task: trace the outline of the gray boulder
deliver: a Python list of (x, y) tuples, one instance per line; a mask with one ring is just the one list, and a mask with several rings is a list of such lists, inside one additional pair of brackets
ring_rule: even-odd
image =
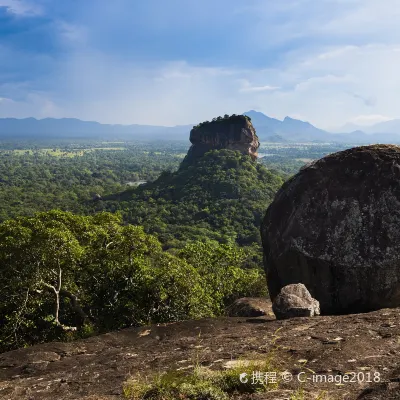
[(319, 300), (322, 314), (345, 314), (367, 312), (380, 309), (400, 306), (400, 147), (391, 145), (373, 145), (353, 148), (326, 156), (302, 170), (284, 184), (269, 207), (263, 221), (261, 230), (264, 252), (264, 263), (270, 296), (273, 302), (282, 287), (295, 282), (304, 283), (313, 297)]
[(319, 302), (313, 298), (307, 289), (303, 284), (291, 284), (283, 287), (278, 295), (273, 302), (272, 309), (275, 315), (278, 320), (299, 317), (311, 317), (320, 315), (320, 309)]

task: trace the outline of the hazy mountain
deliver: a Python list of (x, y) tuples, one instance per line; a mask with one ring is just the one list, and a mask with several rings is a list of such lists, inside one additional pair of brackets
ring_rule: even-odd
[(364, 127), (363, 130), (367, 133), (387, 133), (396, 134), (400, 135), (400, 119), (393, 119), (395, 120), (391, 120), (383, 122), (378, 123), (374, 125), (368, 127)]
[(372, 134), (391, 134), (400, 135), (400, 119), (396, 119), (387, 121), (380, 122), (370, 126), (359, 126), (352, 123), (348, 123), (335, 131), (343, 133), (348, 133), (356, 131), (361, 131), (371, 135)]
[[(379, 123), (370, 127), (360, 127), (354, 124), (348, 124), (335, 133), (325, 131), (318, 128), (307, 122), (287, 117), (282, 121), (267, 116), (260, 112), (252, 110), (243, 114), (250, 116), (261, 141), (266, 141), (273, 135), (279, 135), (287, 141), (294, 142), (328, 142), (358, 144), (389, 143), (400, 143), (400, 120), (395, 120)], [(342, 129), (346, 129), (345, 134)]]
[(188, 139), (188, 133), (193, 125), (171, 127), (144, 125), (118, 125), (103, 124), (92, 121), (83, 121), (78, 119), (68, 118), (57, 119), (49, 118), (39, 120), (34, 118), (19, 119), (11, 118), (0, 118), (0, 137), (5, 138), (21, 137), (28, 138), (92, 138), (123, 139), (127, 140), (132, 139)]
[[(21, 138), (39, 139), (44, 138), (78, 138), (114, 140), (188, 140), (190, 131), (195, 124), (170, 127), (146, 125), (119, 125), (103, 124), (92, 121), (83, 121), (78, 119), (68, 118), (57, 119), (49, 118), (39, 120), (34, 118), (19, 119), (11, 118), (0, 118), (0, 138), (4, 139)], [(400, 120), (394, 120), (380, 123), (362, 130), (356, 129), (349, 133), (331, 133), (318, 128), (307, 122), (287, 117), (283, 120), (272, 118), (260, 112), (252, 110), (244, 113), (250, 117), (259, 137), (262, 142), (328, 142), (361, 144), (380, 143), (400, 143)]]
[(263, 137), (263, 141), (265, 142), (274, 143), (284, 143), (289, 141), (285, 139), (280, 135), (274, 134), (276, 135), (272, 135)]
[(263, 134), (276, 134), (276, 129), (277, 131), (282, 123), (283, 122), (277, 119), (269, 117), (263, 113), (252, 110), (242, 114), (250, 117), (254, 126), (255, 126), (257, 131), (257, 125), (261, 132), (257, 132), (258, 135)]
[[(97, 138), (112, 139), (171, 140), (175, 139), (188, 140), (190, 131), (195, 124), (171, 127), (144, 125), (113, 125), (70, 118), (57, 119), (49, 118), (39, 120), (34, 118), (19, 119), (11, 118), (0, 119), (0, 137), (53, 138)], [(325, 141), (330, 137), (328, 133), (315, 127), (309, 123), (287, 117), (282, 121), (267, 116), (262, 113), (254, 111), (250, 111), (245, 114), (251, 117), (253, 123), (261, 140), (268, 141), (271, 137), (275, 141), (280, 137), (285, 141)]]
[(363, 130), (365, 127), (354, 124), (349, 122), (342, 126), (338, 128), (331, 130), (337, 133), (351, 133), (357, 131), (363, 131)]
[(295, 141), (319, 141), (324, 142), (332, 139), (331, 134), (323, 130), (317, 128), (307, 122), (287, 117), (283, 121), (269, 117), (260, 112), (252, 110), (244, 113), (244, 114), (250, 117), (260, 139), (262, 140), (267, 137), (271, 137), (271, 135), (278, 135), (282, 137), (286, 140)]

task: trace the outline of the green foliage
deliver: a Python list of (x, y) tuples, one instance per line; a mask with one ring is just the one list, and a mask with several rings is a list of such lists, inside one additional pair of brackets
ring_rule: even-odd
[(240, 380), (240, 374), (246, 373), (250, 380), (254, 371), (263, 371), (264, 373), (277, 372), (274, 360), (270, 357), (265, 360), (250, 362), (238, 362), (234, 368), (223, 370), (213, 370), (197, 366), (192, 373), (186, 374), (180, 371), (169, 371), (165, 373), (156, 375), (152, 380), (147, 380), (140, 376), (129, 379), (125, 384), (123, 389), (125, 397), (131, 400), (140, 400), (144, 399), (155, 400), (174, 400), (178, 399), (187, 400), (229, 400), (234, 393), (248, 394), (276, 389), (279, 383), (259, 382), (250, 383), (252, 382), (242, 383)]
[(236, 123), (246, 121), (251, 121), (251, 118), (245, 115), (239, 115), (233, 114), (230, 116), (227, 114), (225, 114), (224, 117), (219, 116), (212, 119), (212, 121), (204, 121), (193, 127), (193, 130), (198, 130), (196, 129), (202, 128), (210, 124), (221, 123)]
[(139, 376), (137, 380), (132, 379), (125, 383), (123, 390), (125, 397), (132, 400), (141, 400), (145, 399), (152, 400), (174, 400), (178, 399), (187, 400), (201, 400), (205, 399), (212, 400), (228, 400), (229, 398), (226, 393), (211, 382), (195, 373), (192, 376), (186, 375), (178, 371), (170, 371), (163, 374), (157, 375), (151, 383), (143, 382)]
[(175, 255), (163, 251), (160, 242), (153, 236), (145, 233), (142, 227), (123, 224), (119, 214), (99, 213), (93, 216), (79, 216), (66, 212), (52, 211), (37, 214), (33, 217), (22, 217), (0, 224), (0, 289), (3, 299), (0, 305), (0, 351), (51, 340), (66, 340), (130, 326), (213, 316), (222, 314), (225, 305), (239, 296), (250, 294), (256, 295), (262, 275), (258, 269), (242, 269), (248, 261), (248, 254), (232, 245), (223, 247), (216, 242), (205, 243), (190, 243)]
[(245, 270), (242, 266), (246, 265), (248, 256), (244, 250), (233, 245), (220, 245), (210, 242), (197, 242), (186, 245), (184, 249), (178, 253), (179, 257), (183, 259), (195, 267), (198, 272), (203, 278), (203, 284), (207, 288), (207, 292), (213, 300), (212, 304), (214, 308), (213, 315), (220, 315), (226, 307), (238, 298), (248, 296), (261, 297), (267, 295), (264, 275), (261, 271), (255, 268)]
[(259, 228), (266, 209), (283, 182), (282, 178), (258, 164), (249, 157), (236, 151), (226, 150), (215, 150), (209, 152), (194, 165), (182, 165), (177, 172), (164, 175), (154, 182), (135, 189), (126, 191), (116, 196), (105, 197), (103, 202), (94, 204), (94, 210), (120, 211), (127, 222), (144, 226), (146, 232), (157, 234), (165, 248), (181, 247), (188, 241), (210, 239), (226, 244), (235, 243), (242, 245), (261, 244)]
[[(123, 190), (127, 187), (127, 182), (146, 181), (154, 181), (163, 170), (176, 169), (187, 149), (187, 142), (173, 147), (159, 145), (155, 148), (159, 151), (153, 151), (154, 145), (141, 146), (137, 145), (123, 144), (123, 150), (99, 150), (93, 143), (80, 146), (69, 145), (57, 153), (51, 152), (47, 149), (13, 150), (0, 150), (0, 221), (23, 215), (32, 215), (38, 211), (46, 211), (56, 208), (79, 213), (87, 213), (87, 202), (92, 200), (95, 195), (103, 196)], [(51, 154), (61, 154), (56, 156)]]
[[(33, 150), (27, 154), (0, 153), (0, 219), (8, 219), (0, 225), (0, 289), (3, 299), (0, 303), (0, 352), (51, 340), (71, 340), (125, 327), (222, 315), (227, 305), (241, 296), (262, 296), (266, 294), (265, 278), (261, 270), (260, 223), (266, 209), (283, 180), (250, 158), (234, 151), (225, 150), (209, 152), (194, 165), (183, 165), (175, 172), (171, 172), (181, 159), (176, 155), (130, 148), (124, 151), (92, 151), (76, 157), (49, 156)], [(153, 180), (156, 176), (160, 177), (153, 182), (121, 192), (124, 180), (137, 179)], [(33, 212), (54, 207), (81, 213), (77, 215), (65, 211)], [(92, 193), (99, 193), (103, 198), (91, 201)], [(119, 190), (120, 195), (106, 195)], [(15, 215), (28, 215), (11, 219)]]

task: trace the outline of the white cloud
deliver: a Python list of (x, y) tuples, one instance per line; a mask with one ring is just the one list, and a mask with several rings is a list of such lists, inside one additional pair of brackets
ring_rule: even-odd
[[(42, 79), (43, 90), (39, 93), (29, 85), (0, 92), (0, 96), (13, 99), (0, 102), (0, 116), (12, 115), (23, 116), (70, 116), (113, 123), (139, 123), (172, 125), (193, 123), (222, 114), (239, 113), (255, 108), (277, 118), (283, 118), (287, 115), (298, 116), (322, 128), (341, 125), (348, 120), (358, 124), (374, 124), (398, 115), (400, 107), (400, 33), (398, 0), (385, 0), (384, 4), (376, 0), (290, 0), (283, 2), (268, 0), (254, 0), (234, 9), (234, 13), (243, 14), (243, 21), (252, 21), (242, 40), (254, 48), (260, 59), (265, 59), (265, 67), (259, 59), (255, 68), (198, 66), (188, 61), (160, 62), (152, 64), (135, 61), (124, 55), (112, 56), (90, 48), (90, 26), (59, 21), (59, 33), (72, 50), (52, 74)], [(23, 15), (41, 11), (28, 1), (0, 0), (0, 6), (13, 7), (14, 12)], [(114, 4), (107, 3), (111, 13)]]
[(280, 87), (278, 86), (264, 85), (260, 86), (252, 85), (247, 79), (243, 79), (239, 81), (242, 83), (242, 87), (238, 90), (241, 92), (259, 92), (272, 91), (280, 89)]
[(15, 118), (22, 118), (31, 117), (42, 118), (51, 117), (60, 118), (64, 116), (64, 111), (57, 107), (52, 101), (48, 99), (47, 94), (35, 93), (29, 93), (25, 98), (17, 101), (9, 98), (0, 98), (0, 118), (12, 117)]
[[(328, 87), (326, 86), (334, 87), (339, 85), (344, 86), (343, 84), (351, 83), (353, 79), (349, 76), (343, 75), (345, 76), (337, 76), (330, 74), (325, 75), (307, 78), (307, 79), (296, 84), (294, 88), (295, 91), (306, 91), (313, 87)], [(320, 71), (323, 73), (325, 71)]]
[[(333, 49), (305, 57), (301, 60), (294, 60), (285, 67), (265, 69), (236, 69), (201, 67), (182, 62), (142, 65), (124, 62), (96, 52), (81, 52), (63, 64), (52, 79), (56, 78), (55, 91), (28, 96), (21, 102), (13, 104), (21, 108), (16, 112), (12, 113), (12, 105), (8, 105), (8, 113), (27, 116), (46, 116), (46, 111), (52, 116), (70, 116), (110, 123), (135, 123), (172, 125), (195, 123), (221, 114), (239, 113), (255, 108), (271, 116), (283, 118), (287, 115), (301, 115), (303, 119), (323, 128), (342, 125), (348, 120), (357, 123), (381, 121), (397, 115), (400, 108), (400, 74), (400, 52), (395, 51), (398, 45), (369, 45)], [(22, 89), (30, 93), (29, 87), (14, 89), (20, 98)], [(6, 115), (5, 109), (0, 107), (1, 117)], [(7, 89), (8, 97), (13, 98), (11, 89)]]
[[(289, 86), (285, 92), (276, 93), (274, 103), (278, 101), (287, 114), (300, 113), (313, 123), (322, 127), (337, 126), (353, 119), (360, 115), (397, 115), (400, 107), (400, 99), (398, 95), (400, 88), (400, 77), (398, 73), (400, 66), (400, 54), (397, 50), (399, 45), (381, 45), (347, 46), (336, 48), (306, 57), (304, 61), (295, 63), (284, 69), (282, 76), (291, 77), (285, 81)], [(263, 110), (267, 112), (270, 107), (275, 108), (271, 99), (265, 98)], [(289, 83), (298, 81), (292, 87)], [(282, 86), (286, 85), (278, 82)]]
[(400, 16), (400, 10), (398, 0), (386, 0), (382, 1), (370, 0), (359, 0), (345, 1), (333, 0), (332, 3), (341, 3), (347, 5), (346, 12), (340, 14), (327, 23), (322, 25), (319, 30), (322, 33), (329, 33), (341, 36), (347, 36), (351, 35), (362, 36), (369, 36), (374, 42), (378, 42), (383, 39), (384, 42), (393, 41), (400, 39), (400, 31), (398, 28), (398, 23)]
[(276, 86), (271, 86), (265, 85), (267, 86), (256, 86), (244, 88), (241, 89), (242, 92), (257, 92), (272, 91), (280, 89), (280, 87)]
[[(45, 109), (53, 116), (60, 115), (63, 109), (63, 115), (111, 123), (136, 123), (172, 125), (193, 123), (222, 114), (239, 113), (255, 107), (271, 116), (283, 118), (287, 115), (298, 115), (322, 128), (340, 125), (347, 121), (366, 120), (370, 114), (372, 120), (384, 116), (397, 115), (400, 108), (400, 75), (400, 53), (395, 51), (396, 46), (357, 46), (350, 50), (334, 49), (328, 53), (314, 54), (299, 61), (295, 60), (285, 68), (261, 69), (237, 69), (198, 67), (185, 62), (180, 62), (148, 65), (144, 66), (125, 62), (95, 52), (78, 54), (63, 65), (57, 72), (56, 95), (52, 92), (40, 93), (40, 99), (27, 97), (17, 115), (21, 115), (25, 111), (27, 116), (45, 116)], [(270, 85), (256, 85), (249, 82), (268, 82)]]
[(61, 21), (57, 21), (57, 25), (60, 37), (66, 44), (71, 44), (79, 46), (81, 49), (87, 45), (88, 37), (87, 39), (88, 34), (87, 30), (84, 26), (80, 26), (65, 22), (60, 20)]

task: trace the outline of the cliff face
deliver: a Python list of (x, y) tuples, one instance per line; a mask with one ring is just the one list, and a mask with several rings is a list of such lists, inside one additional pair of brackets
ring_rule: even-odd
[(200, 157), (210, 150), (217, 150), (224, 149), (237, 150), (246, 155), (250, 155), (254, 160), (258, 156), (257, 152), (260, 144), (254, 127), (251, 122), (247, 117), (239, 115), (221, 119), (217, 119), (210, 122), (203, 123), (193, 128), (190, 133), (190, 140), (192, 144), (185, 159), (186, 162), (191, 162)]

